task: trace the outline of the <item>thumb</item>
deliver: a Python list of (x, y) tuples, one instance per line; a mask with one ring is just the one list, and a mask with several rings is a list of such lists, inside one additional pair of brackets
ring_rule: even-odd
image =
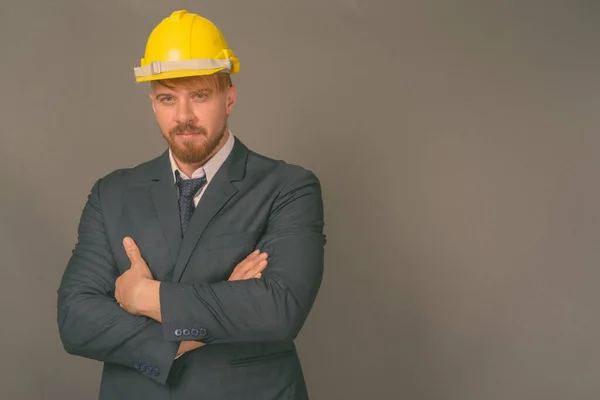
[(132, 265), (132, 267), (139, 264), (144, 263), (141, 253), (138, 247), (132, 238), (128, 237), (124, 237), (123, 244), (128, 257)]

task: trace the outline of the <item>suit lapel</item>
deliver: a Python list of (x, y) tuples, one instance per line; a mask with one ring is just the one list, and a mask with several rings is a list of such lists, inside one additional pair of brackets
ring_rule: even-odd
[(169, 247), (173, 264), (175, 264), (181, 244), (182, 238), (179, 212), (177, 200), (177, 191), (172, 173), (168, 156), (168, 150), (160, 158), (160, 169), (156, 176), (154, 185), (151, 189), (151, 193), (156, 212)]
[(188, 228), (184, 237), (176, 260), (172, 279), (174, 283), (179, 281), (198, 242), (210, 222), (215, 216), (239, 190), (233, 182), (243, 179), (248, 151), (247, 147), (236, 138), (236, 140), (233, 150), (209, 184), (204, 193), (190, 221)]

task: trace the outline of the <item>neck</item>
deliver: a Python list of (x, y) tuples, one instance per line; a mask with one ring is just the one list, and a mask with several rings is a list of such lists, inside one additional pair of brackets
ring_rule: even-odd
[(181, 172), (183, 172), (186, 176), (191, 177), (196, 170), (204, 165), (204, 163), (194, 164), (189, 164), (183, 163), (176, 158), (175, 159), (175, 160)]

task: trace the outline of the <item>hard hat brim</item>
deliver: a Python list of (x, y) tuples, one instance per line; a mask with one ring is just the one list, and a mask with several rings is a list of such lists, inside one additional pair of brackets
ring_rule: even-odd
[(162, 73), (145, 76), (136, 77), (136, 83), (160, 80), (172, 79), (190, 77), (211, 75), (228, 69), (224, 68), (213, 68), (215, 69), (193, 70), (183, 70), (163, 72)]

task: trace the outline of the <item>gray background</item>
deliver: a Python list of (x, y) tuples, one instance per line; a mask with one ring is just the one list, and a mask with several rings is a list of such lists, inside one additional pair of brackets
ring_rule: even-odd
[(94, 180), (116, 168), (135, 165), (159, 154), (164, 147), (147, 98), (147, 85), (135, 85), (133, 69), (143, 55), (146, 38), (153, 26), (177, 7), (200, 13), (217, 23), (241, 61), (238, 104), (231, 121), (231, 130), (256, 151), (315, 170), (324, 187), (328, 241), (325, 280), (318, 300), (298, 342), (312, 399), (409, 399), (413, 400), (598, 399), (600, 395), (599, 322), (600, 200), (597, 178), (600, 165), (598, 51), (600, 6), (598, 1), (392, 1), (374, 0), (148, 1), (1, 0), (0, 7), (0, 160), (1, 348), (0, 399), (96, 399), (101, 364), (65, 354), (56, 331), (56, 288), (75, 240), (75, 229), (86, 197)]

